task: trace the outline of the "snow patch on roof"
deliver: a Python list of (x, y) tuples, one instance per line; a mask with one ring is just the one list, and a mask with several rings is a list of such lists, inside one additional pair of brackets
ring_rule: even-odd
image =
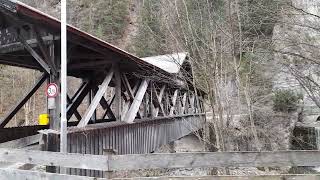
[(184, 53), (179, 53), (171, 54), (156, 56), (141, 58), (142, 60), (155, 66), (169, 73), (175, 74), (179, 72), (182, 65), (185, 61), (187, 57), (187, 53), (183, 52)]

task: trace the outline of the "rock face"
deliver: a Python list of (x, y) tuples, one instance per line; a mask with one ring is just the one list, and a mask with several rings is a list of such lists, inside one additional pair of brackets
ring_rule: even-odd
[[(304, 118), (310, 121), (310, 116), (315, 121), (317, 117), (312, 117), (310, 115), (319, 114), (319, 109), (316, 105), (315, 102), (319, 101), (320, 96), (318, 95), (319, 91), (318, 85), (320, 82), (320, 78), (318, 70), (320, 61), (318, 60), (320, 56), (319, 52), (320, 40), (320, 0), (291, 0), (293, 6), (285, 9), (280, 13), (281, 17), (280, 22), (275, 25), (273, 34), (274, 48), (276, 53), (274, 57), (275, 63), (280, 64), (277, 75), (274, 78), (274, 89), (290, 89), (303, 94)], [(313, 89), (314, 93), (310, 93), (309, 89)], [(313, 95), (313, 99), (308, 95)]]

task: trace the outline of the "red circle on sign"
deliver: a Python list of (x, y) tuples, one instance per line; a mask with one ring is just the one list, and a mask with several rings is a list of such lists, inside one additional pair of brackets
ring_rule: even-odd
[(57, 84), (53, 83), (51, 83), (47, 85), (46, 92), (46, 96), (50, 98), (56, 97), (58, 94), (58, 88)]

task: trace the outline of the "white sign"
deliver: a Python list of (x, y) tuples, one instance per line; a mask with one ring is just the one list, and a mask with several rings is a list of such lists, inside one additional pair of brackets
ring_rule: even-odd
[(56, 97), (58, 94), (58, 87), (55, 83), (52, 83), (48, 84), (46, 91), (46, 93), (47, 97), (52, 98)]
[(50, 110), (55, 109), (56, 109), (55, 102), (55, 98), (49, 97), (47, 102), (48, 104), (48, 109), (52, 109)]

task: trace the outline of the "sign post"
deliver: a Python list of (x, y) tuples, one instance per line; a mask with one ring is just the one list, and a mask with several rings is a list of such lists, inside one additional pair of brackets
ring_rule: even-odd
[[(61, 0), (61, 107), (61, 119), (60, 140), (60, 152), (62, 152), (66, 153), (67, 151), (67, 120), (66, 116), (67, 114), (66, 110), (67, 106), (67, 7), (66, 0)], [(62, 168), (62, 171), (67, 170)], [(65, 172), (60, 172), (63, 173), (67, 173)]]
[(48, 109), (56, 109), (55, 99), (58, 95), (58, 91), (59, 92), (57, 84), (53, 83), (51, 83), (47, 85), (46, 91), (46, 95), (48, 99)]
[(58, 94), (58, 88), (57, 84), (53, 83), (49, 83), (51, 84), (48, 84), (46, 90), (46, 94), (48, 98), (55, 98)]

